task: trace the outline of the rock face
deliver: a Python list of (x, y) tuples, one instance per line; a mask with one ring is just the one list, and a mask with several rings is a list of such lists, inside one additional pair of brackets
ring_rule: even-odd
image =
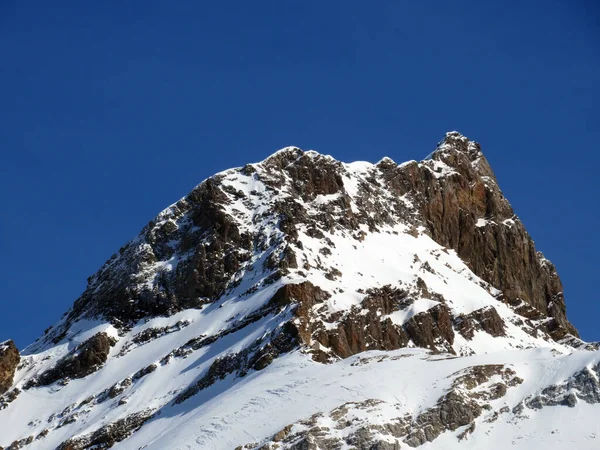
[(472, 339), (476, 330), (482, 330), (494, 337), (505, 336), (505, 324), (503, 320), (499, 315), (495, 308), (491, 307), (481, 308), (483, 309), (476, 310), (466, 315), (462, 315), (457, 318), (457, 324), (459, 333), (468, 340)]
[[(345, 358), (369, 350), (392, 350), (405, 347), (411, 342), (418, 346), (436, 351), (447, 351), (454, 353), (452, 346), (454, 339), (454, 333), (451, 315), (447, 307), (442, 303), (428, 310), (415, 315), (403, 325), (399, 326), (390, 319), (390, 314), (412, 304), (417, 296), (416, 290), (402, 290), (388, 285), (368, 291), (363, 300), (349, 311), (319, 315), (316, 311), (331, 295), (309, 282), (286, 285), (277, 291), (271, 302), (280, 306), (295, 305), (294, 315), (297, 319), (292, 326), (302, 345), (312, 349), (313, 358), (318, 361), (327, 362), (333, 357)], [(324, 353), (323, 348), (329, 349)]]
[[(75, 303), (62, 328), (52, 330), (51, 339), (56, 343), (65, 336), (66, 328), (79, 318), (103, 316), (118, 324), (127, 325), (145, 316), (168, 315), (186, 308), (195, 307), (219, 297), (230, 282), (231, 274), (236, 272), (243, 261), (247, 260), (252, 243), (249, 235), (241, 233), (236, 224), (220, 207), (229, 201), (219, 184), (219, 176), (206, 181), (144, 228), (139, 238), (122, 247), (88, 282), (88, 288)], [(188, 256), (172, 273), (167, 270), (165, 263), (178, 253), (184, 253)]]
[(334, 313), (325, 319), (328, 323), (338, 323), (337, 327), (324, 327), (322, 322), (315, 320), (305, 320), (305, 322), (310, 323), (311, 335), (320, 346), (315, 350), (315, 359), (325, 361), (331, 356), (317, 350), (321, 346), (329, 348), (334, 355), (343, 358), (368, 350), (389, 350), (403, 347), (407, 345), (410, 338), (406, 331), (393, 323), (390, 319), (384, 317), (396, 310), (407, 298), (408, 292), (386, 286), (382, 288), (369, 291), (361, 303), (347, 314)]
[(13, 341), (7, 341), (0, 344), (0, 395), (6, 392), (12, 385), (15, 371), (20, 361), (20, 354)]
[(417, 202), (424, 220), (422, 222), (434, 240), (444, 246), (454, 249), (477, 275), (502, 291), (506, 301), (515, 304), (526, 303), (553, 320), (547, 324), (548, 329), (557, 340), (569, 333), (577, 336), (577, 332), (567, 320), (562, 285), (554, 266), (537, 251), (532, 240), (499, 188), (496, 178), (478, 144), (455, 132), (449, 132), (427, 162), (398, 166), (388, 161), (379, 164), (391, 190), (399, 195), (412, 195)]

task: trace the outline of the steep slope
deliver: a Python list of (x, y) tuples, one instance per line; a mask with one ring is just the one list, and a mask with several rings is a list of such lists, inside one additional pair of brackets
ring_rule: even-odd
[(584, 411), (598, 403), (600, 358), (595, 346), (583, 343), (567, 319), (561, 284), (553, 265), (541, 255), (500, 190), (479, 145), (452, 131), (426, 160), (398, 165), (387, 158), (377, 163), (342, 163), (328, 156), (292, 147), (279, 151), (262, 162), (223, 172), (201, 183), (190, 194), (162, 212), (88, 280), (88, 288), (57, 324), (25, 351), (0, 400), (0, 444), (15, 448), (47, 449), (126, 448), (232, 448), (250, 443), (247, 448), (398, 448), (463, 436), (461, 447), (506, 424), (545, 421), (548, 426), (561, 427), (562, 414), (545, 417), (562, 403)]

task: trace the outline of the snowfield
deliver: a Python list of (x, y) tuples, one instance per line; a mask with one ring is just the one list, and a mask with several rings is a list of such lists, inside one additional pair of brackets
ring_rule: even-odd
[[(390, 407), (382, 409), (372, 422), (386, 423), (406, 413), (414, 413), (434, 404), (450, 386), (452, 375), (467, 367), (485, 364), (502, 364), (511, 367), (525, 380), (523, 384), (493, 405), (497, 410), (506, 405), (512, 409), (525, 397), (538, 393), (546, 386), (562, 381), (584, 366), (596, 364), (600, 361), (600, 352), (579, 352), (562, 356), (547, 348), (496, 353), (460, 358), (433, 356), (421, 350), (401, 350), (390, 352), (367, 352), (331, 365), (322, 365), (311, 361), (298, 352), (279, 359), (263, 372), (257, 373), (237, 382), (227, 380), (201, 398), (194, 399), (193, 404), (174, 408), (166, 417), (159, 417), (148, 425), (148, 430), (142, 431), (116, 447), (124, 449), (140, 448), (155, 449), (232, 449), (239, 445), (261, 441), (288, 425), (317, 412), (326, 412), (345, 403), (376, 399), (384, 401)], [(428, 449), (448, 448), (499, 449), (562, 449), (567, 442), (582, 450), (599, 448), (600, 426), (597, 420), (597, 407), (580, 402), (575, 409), (562, 406), (549, 407), (538, 411), (528, 410), (523, 418), (507, 414), (494, 423), (478, 422), (476, 434), (459, 443), (455, 433), (445, 433), (437, 440), (422, 447)]]

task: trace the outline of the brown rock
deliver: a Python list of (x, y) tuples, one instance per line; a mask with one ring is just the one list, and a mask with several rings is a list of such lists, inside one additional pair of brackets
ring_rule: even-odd
[[(396, 326), (389, 318), (381, 319), (380, 314), (384, 311), (394, 311), (387, 303), (390, 298), (380, 297), (376, 294), (368, 297), (361, 303), (361, 307), (355, 308), (339, 321), (337, 328), (326, 330), (318, 330), (314, 335), (315, 340), (332, 351), (334, 355), (343, 358), (368, 350), (391, 350), (405, 347), (409, 340), (402, 327)], [(320, 355), (316, 353), (317, 359)]]
[[(553, 265), (537, 252), (532, 240), (499, 188), (495, 177), (478, 144), (467, 140), (464, 136), (454, 132), (448, 134), (429, 161), (405, 165), (398, 167), (392, 164), (378, 166), (390, 189), (398, 195), (411, 194), (420, 208), (424, 224), (432, 238), (441, 245), (455, 250), (475, 274), (502, 291), (507, 303), (519, 303), (521, 299), (545, 315), (555, 318), (554, 335), (558, 338), (568, 333), (578, 336), (577, 332), (566, 318), (562, 285)], [(455, 173), (437, 178), (432, 173), (436, 162), (445, 163)], [(476, 222), (480, 219), (486, 219), (487, 225), (478, 227)]]
[(13, 341), (10, 340), (0, 344), (0, 395), (7, 391), (12, 385), (15, 372), (20, 360), (20, 354)]
[(454, 333), (451, 316), (448, 309), (445, 305), (440, 303), (426, 311), (415, 315), (408, 321), (404, 325), (406, 332), (415, 345), (435, 351), (445, 350), (454, 353), (454, 351), (451, 346), (454, 341)]
[(482, 330), (495, 337), (501, 336), (505, 336), (505, 323), (499, 315), (494, 307), (490, 306), (472, 312), (466, 315), (459, 316), (455, 321), (459, 333), (464, 337), (469, 340), (473, 338), (475, 330)]

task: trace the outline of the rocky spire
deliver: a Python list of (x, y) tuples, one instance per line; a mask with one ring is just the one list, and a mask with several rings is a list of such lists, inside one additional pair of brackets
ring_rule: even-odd
[(544, 326), (555, 339), (561, 339), (567, 334), (579, 335), (566, 318), (562, 285), (554, 266), (539, 254), (531, 238), (500, 189), (496, 178), (478, 143), (455, 131), (447, 133), (428, 159), (419, 164), (400, 166), (386, 177), (395, 179), (389, 189), (396, 189), (400, 195), (413, 195), (419, 204), (424, 226), (436, 242), (455, 250), (476, 274), (503, 292), (503, 300), (515, 306), (527, 319), (546, 320)]

